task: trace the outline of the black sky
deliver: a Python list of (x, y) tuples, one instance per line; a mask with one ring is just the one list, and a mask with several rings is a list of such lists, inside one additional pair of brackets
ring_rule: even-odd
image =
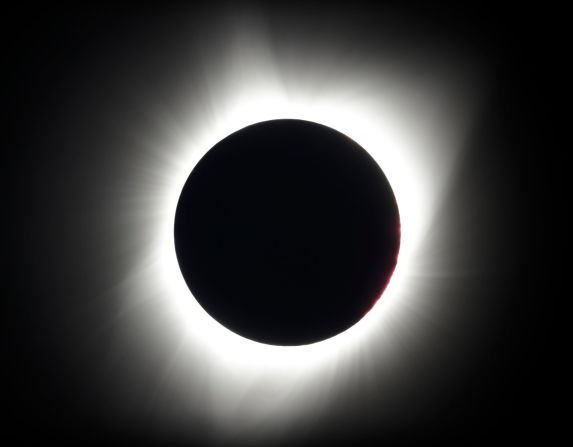
[[(94, 247), (105, 246), (106, 214), (114, 211), (103, 199), (101, 178), (112, 179), (122, 172), (117, 163), (131, 163), (130, 154), (112, 154), (103, 122), (137, 113), (116, 98), (137, 72), (156, 87), (167, 103), (175, 98), (179, 55), (176, 30), (188, 19), (198, 43), (204, 30), (220, 9), (147, 6), (118, 8), (63, 6), (21, 9), (8, 15), (5, 39), (3, 102), (8, 115), (3, 151), (4, 221), (8, 224), (4, 234), (2, 311), (4, 388), (2, 402), (9, 419), (2, 421), (18, 444), (41, 439), (80, 443), (159, 443), (171, 439), (164, 428), (149, 422), (144, 387), (118, 391), (100, 378), (112, 363), (107, 356), (112, 338), (105, 335), (105, 320), (115, 310), (113, 302), (93, 299), (95, 292), (117, 281), (120, 275)], [(385, 396), (353, 394), (351, 388), (342, 392), (344, 405), (319, 419), (304, 438), (315, 443), (361, 441), (463, 440), (463, 444), (525, 440), (539, 433), (545, 411), (541, 403), (542, 340), (536, 328), (543, 327), (545, 298), (535, 281), (546, 274), (545, 261), (538, 253), (538, 222), (545, 219), (542, 205), (532, 208), (531, 202), (543, 189), (543, 165), (537, 162), (542, 141), (535, 132), (539, 113), (544, 47), (540, 29), (543, 16), (527, 9), (484, 9), (464, 5), (456, 8), (383, 8), (351, 6), (325, 9), (296, 5), (269, 7), (247, 6), (267, 16), (271, 31), (281, 37), (298, 29), (321, 38), (330, 33), (375, 53), (393, 45), (377, 27), (383, 17), (392, 14), (394, 24), (411, 32), (411, 43), (425, 36), (477, 54), (487, 70), (491, 87), (485, 106), (464, 148), (456, 190), (450, 192), (444, 209), (475, 209), (474, 220), (468, 219), (469, 249), (480, 246), (477, 262), (481, 275), (455, 284), (457, 288), (476, 308), (477, 326), (459, 337), (459, 357), (448, 362), (446, 370), (402, 424), (382, 431), (377, 415)], [(201, 426), (191, 430), (190, 441), (204, 441)], [(462, 262), (465, 251), (461, 247), (457, 254)], [(98, 329), (103, 336), (89, 338)]]

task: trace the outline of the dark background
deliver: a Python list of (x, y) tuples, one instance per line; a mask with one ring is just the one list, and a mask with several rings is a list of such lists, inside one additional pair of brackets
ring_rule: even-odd
[[(91, 216), (77, 215), (76, 210), (97, 199), (97, 171), (105, 168), (111, 177), (116, 171), (96, 148), (107, 140), (98, 130), (99, 116), (114, 105), (114, 97), (125, 83), (124, 73), (142, 70), (165, 91), (167, 103), (174, 94), (168, 83), (177, 80), (177, 67), (171, 64), (169, 73), (146, 66), (147, 56), (170, 62), (178, 51), (163, 45), (176, 39), (173, 25), (188, 19), (195, 25), (197, 39), (219, 9), (147, 6), (114, 8), (57, 6), (16, 10), (5, 16), (3, 106), (8, 113), (2, 157), (4, 188), (3, 217), (8, 229), (4, 231), (2, 312), (3, 350), (3, 424), (18, 445), (32, 440), (39, 441), (154, 443), (157, 439), (143, 409), (120, 418), (124, 395), (101, 392), (107, 385), (98, 381), (106, 337), (87, 346), (77, 342), (111, 311), (110, 303), (84, 302), (85, 291), (116, 280), (117, 274), (101, 259), (91, 256), (94, 245), (104, 241), (89, 239), (84, 230), (100, 224)], [(262, 9), (278, 33), (286, 31), (294, 16), (302, 25), (332, 23), (336, 33), (374, 50), (392, 44), (381, 40), (376, 30), (381, 16), (391, 11), (397, 26), (407, 24), (414, 35), (443, 36), (480, 55), (492, 75), (492, 91), (458, 173), (464, 186), (451, 193), (453, 206), (467, 207), (466, 198), (481, 196), (481, 209), (496, 218), (488, 227), (492, 257), (485, 248), (479, 265), (492, 267), (492, 273), (463, 284), (468, 296), (486, 296), (496, 307), (486, 325), (473, 334), (471, 348), (460, 361), (451, 388), (441, 387), (441, 394), (413, 411), (412, 419), (391, 430), (378, 430), (375, 405), (356, 405), (316, 424), (308, 435), (309, 442), (333, 442), (331, 427), (337, 425), (336, 441), (377, 441), (452, 440), (465, 443), (514, 442), (551, 434), (544, 429), (544, 418), (551, 413), (542, 397), (547, 353), (544, 342), (547, 291), (536, 284), (548, 280), (547, 261), (540, 254), (539, 222), (548, 223), (542, 199), (545, 192), (544, 141), (538, 133), (547, 42), (543, 37), (550, 24), (539, 11), (461, 6), (454, 8), (380, 8), (361, 6), (332, 9), (293, 4)], [(99, 100), (78, 108), (78, 93), (84, 89)], [(201, 429), (197, 428), (189, 440), (201, 441)], [(63, 135), (75, 145), (61, 144)], [(112, 416), (106, 409), (119, 408)]]

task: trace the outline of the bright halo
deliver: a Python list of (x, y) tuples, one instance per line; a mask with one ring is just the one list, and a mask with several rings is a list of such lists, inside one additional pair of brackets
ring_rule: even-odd
[[(147, 305), (146, 315), (136, 322), (142, 332), (158, 326), (164, 328), (152, 337), (163, 346), (173, 345), (173, 357), (169, 368), (170, 380), (178, 381), (181, 394), (203, 402), (221, 437), (242, 430), (263, 418), (272, 432), (290, 417), (325, 406), (328, 392), (369, 362), (373, 352), (384, 357), (389, 369), (396, 356), (395, 331), (413, 318), (408, 312), (423, 293), (424, 262), (433, 254), (424, 249), (424, 241), (434, 218), (433, 212), (446, 191), (471, 115), (460, 103), (467, 104), (475, 93), (462, 74), (445, 72), (439, 88), (430, 81), (421, 82), (411, 78), (398, 67), (376, 65), (365, 70), (324, 66), (318, 68), (290, 67), (288, 76), (280, 76), (282, 66), (271, 58), (264, 38), (248, 32), (239, 32), (222, 63), (205, 64), (216, 73), (205, 81), (208, 93), (190, 102), (187, 117), (178, 119), (179, 127), (162, 118), (156, 121), (171, 144), (160, 146), (145, 141), (147, 155), (132, 180), (136, 184), (145, 184), (137, 192), (136, 211), (150, 222), (147, 232), (151, 239), (142, 259), (121, 287), (126, 307)], [(173, 230), (176, 207), (184, 184), (195, 165), (208, 150), (230, 134), (252, 124), (273, 119), (300, 119), (326, 125), (348, 136), (369, 152), (384, 172), (394, 192), (400, 213), (401, 241), (397, 267), (379, 301), (360, 322), (337, 336), (311, 345), (286, 347), (261, 344), (235, 334), (208, 315), (193, 297), (182, 276), (175, 253)], [(326, 80), (326, 72), (337, 70), (340, 75)], [(323, 84), (311, 94), (310, 81)]]

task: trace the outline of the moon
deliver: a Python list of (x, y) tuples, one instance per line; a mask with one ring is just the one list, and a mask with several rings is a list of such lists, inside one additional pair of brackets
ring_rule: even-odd
[(174, 229), (176, 254), (181, 272), (192, 294), (209, 315), (234, 333), (260, 343), (283, 346), (305, 345), (325, 340), (343, 332), (359, 322), (381, 297), (397, 263), (400, 241), (400, 220), (398, 206), (392, 189), (381, 168), (365, 149), (345, 135), (327, 126), (304, 120), (278, 119), (250, 125), (226, 137), (209, 150), (192, 170), (183, 188), (177, 205)]

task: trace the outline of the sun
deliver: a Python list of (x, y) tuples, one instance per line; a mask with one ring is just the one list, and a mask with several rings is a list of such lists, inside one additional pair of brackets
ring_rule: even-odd
[[(472, 112), (459, 107), (459, 103), (469, 104), (477, 90), (472, 82), (462, 83), (463, 73), (444, 74), (453, 82), (440, 81), (439, 89), (430, 82), (419, 82), (390, 64), (381, 63), (362, 71), (353, 67), (323, 66), (316, 70), (303, 65), (283, 67), (271, 57), (263, 36), (254, 47), (251, 29), (236, 32), (223, 61), (205, 62), (205, 70), (214, 72), (205, 82), (207, 94), (198, 95), (177, 123), (158, 116), (157, 122), (165, 137), (161, 145), (147, 144), (144, 165), (129, 178), (132, 184), (143, 184), (132, 199), (137, 206), (137, 218), (147, 222), (148, 243), (122, 286), (125, 307), (146, 305), (146, 316), (135, 323), (141, 332), (150, 334), (149, 327), (162, 327), (147, 337), (163, 349), (173, 350), (168, 376), (179, 384), (180, 394), (204, 408), (221, 432), (232, 433), (264, 417), (270, 430), (280, 427), (291, 417), (319, 409), (329, 393), (366, 365), (382, 358), (388, 369), (400, 358), (395, 338), (400, 328), (408, 327), (413, 318), (411, 311), (424, 296), (425, 266), (433, 255), (425, 246), (438, 204), (447, 190)], [(392, 187), (400, 211), (401, 235), (399, 260), (384, 294), (362, 320), (347, 330), (329, 339), (303, 346), (276, 346), (259, 343), (237, 335), (213, 319), (193, 297), (183, 278), (177, 260), (173, 232), (179, 196), (190, 172), (207, 151), (228, 135), (258, 122), (283, 119), (310, 121), (338, 130), (364, 148), (382, 169)], [(251, 394), (249, 389), (264, 387), (264, 400), (259, 393)], [(446, 225), (453, 225), (451, 215), (440, 216)], [(309, 92), (309, 79), (321, 86)], [(339, 74), (325, 79), (328, 69)]]
[[(429, 203), (428, 190), (418, 183), (420, 176), (416, 171), (416, 163), (408, 163), (407, 156), (412, 149), (404, 147), (407, 143), (396, 130), (384, 125), (384, 120), (374, 122), (368, 114), (360, 113), (360, 108), (338, 107), (336, 102), (325, 99), (323, 103), (290, 102), (278, 92), (267, 92), (263, 95), (253, 89), (246, 107), (240, 102), (229, 107), (231, 113), (214, 126), (212, 132), (206, 133), (203, 142), (187, 149), (189, 157), (172, 176), (174, 180), (166, 201), (169, 205), (168, 217), (162, 227), (162, 266), (168, 304), (181, 319), (180, 323), (189, 329), (190, 336), (201, 338), (211, 352), (218, 352), (225, 358), (235, 357), (247, 367), (260, 363), (266, 363), (274, 367), (279, 364), (296, 366), (317, 358), (317, 353), (335, 353), (341, 349), (353, 349), (352, 345), (362, 343), (370, 337), (374, 328), (383, 326), (383, 313), (391, 313), (399, 301), (401, 289), (407, 286), (403, 272), (407, 270), (424, 227), (424, 204)], [(216, 143), (231, 133), (258, 122), (279, 119), (295, 119), (315, 122), (338, 130), (351, 138), (368, 151), (378, 164), (382, 166), (394, 190), (401, 215), (401, 241), (400, 259), (390, 283), (383, 296), (363, 320), (345, 332), (332, 338), (312, 345), (291, 347), (272, 346), (255, 342), (239, 336), (222, 326), (202, 309), (191, 294), (182, 277), (176, 260), (173, 232), (175, 211), (180, 192), (191, 170), (207, 151)]]

